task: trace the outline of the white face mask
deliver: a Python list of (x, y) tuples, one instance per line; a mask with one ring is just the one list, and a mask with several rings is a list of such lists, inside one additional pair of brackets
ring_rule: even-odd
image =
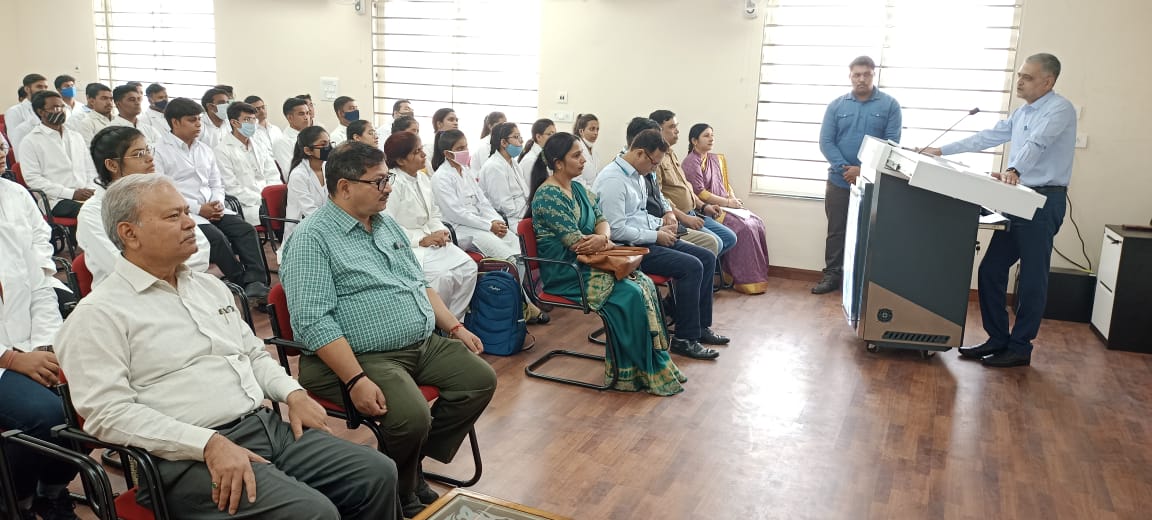
[(217, 117), (223, 120), (228, 120), (227, 111), (231, 103), (230, 101), (225, 103), (219, 104), (216, 105), (216, 113)]

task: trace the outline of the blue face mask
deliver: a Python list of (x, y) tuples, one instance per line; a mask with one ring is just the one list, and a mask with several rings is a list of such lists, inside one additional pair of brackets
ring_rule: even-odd
[(165, 99), (155, 102), (153, 105), (157, 110), (162, 111), (165, 109), (168, 104), (169, 100)]
[(75, 87), (65, 87), (60, 90), (61, 96), (65, 98), (74, 98), (76, 93)]
[(523, 145), (511, 144), (511, 143), (507, 145), (506, 150), (510, 157), (516, 158), (522, 153), (523, 149)]
[(257, 123), (253, 122), (243, 122), (239, 129), (240, 133), (246, 137), (250, 138), (254, 136), (256, 132), (257, 128)]
[(361, 118), (359, 116), (360, 114), (359, 110), (354, 110), (345, 112), (344, 113), (345, 118), (349, 123), (357, 121)]
[(225, 103), (217, 104), (215, 107), (217, 117), (221, 119), (226, 121), (228, 119), (227, 115), (227, 111), (231, 103), (230, 101)]

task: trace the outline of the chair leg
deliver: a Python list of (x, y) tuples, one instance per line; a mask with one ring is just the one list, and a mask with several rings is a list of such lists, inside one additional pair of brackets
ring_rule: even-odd
[[(608, 329), (607, 321), (600, 315), (603, 325), (600, 330), (604, 331), (606, 348), (605, 355), (599, 355), (560, 349), (550, 351), (526, 367), (525, 372), (527, 376), (598, 390), (607, 390), (612, 388), (618, 379), (618, 367), (615, 362), (615, 344)], [(584, 381), (545, 374), (537, 370), (556, 357), (572, 357), (610, 363), (613, 367), (613, 373), (608, 384), (595, 384)], [(592, 333), (588, 337), (592, 341)]]
[(589, 342), (601, 345), (607, 345), (607, 340), (600, 338), (605, 335), (605, 327), (601, 327), (589, 333), (587, 338)]
[(431, 472), (424, 472), (423, 475), (426, 480), (430, 480), (438, 482), (454, 487), (469, 487), (477, 483), (481, 478), (483, 468), (475, 429), (474, 427), (469, 431), (468, 438), (472, 454), (474, 469), (473, 475), (468, 480), (461, 480)]

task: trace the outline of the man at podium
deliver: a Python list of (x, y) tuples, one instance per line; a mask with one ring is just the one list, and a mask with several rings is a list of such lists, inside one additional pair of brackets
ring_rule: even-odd
[[(980, 360), (988, 367), (1009, 367), (1030, 365), (1032, 341), (1037, 335), (1046, 304), (1048, 279), (1054, 237), (1060, 228), (1066, 212), (1066, 194), (1071, 175), (1076, 135), (1076, 113), (1072, 103), (1052, 90), (1062, 68), (1059, 60), (1051, 54), (1042, 53), (1029, 56), (1018, 71), (1017, 95), (1028, 103), (994, 127), (962, 140), (937, 148), (925, 148), (920, 152), (935, 156), (984, 150), (1011, 141), (1006, 171), (992, 175), (1008, 184), (1022, 184), (1047, 197), (1046, 202), (1029, 221), (1012, 214), (1010, 230), (995, 232), (979, 268), (978, 289), (983, 326), (989, 337), (982, 345), (958, 349), (962, 358)], [(1006, 302), (1009, 270), (1018, 260), (1021, 264), (1017, 297), (1019, 302), (1015, 325), (1010, 330)]]

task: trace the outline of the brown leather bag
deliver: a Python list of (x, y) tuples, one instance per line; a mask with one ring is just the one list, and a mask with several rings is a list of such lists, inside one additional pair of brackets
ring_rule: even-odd
[(578, 255), (576, 259), (580, 262), (614, 275), (617, 280), (622, 280), (638, 269), (644, 256), (649, 252), (649, 248), (630, 246), (616, 246), (611, 249), (588, 255)]

